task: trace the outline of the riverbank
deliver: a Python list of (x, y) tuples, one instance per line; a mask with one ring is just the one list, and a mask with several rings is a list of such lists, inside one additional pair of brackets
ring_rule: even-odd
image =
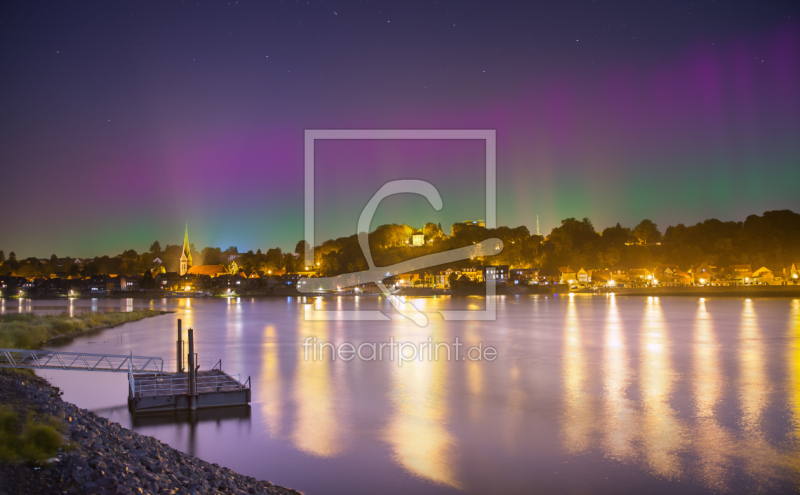
[(747, 298), (762, 297), (800, 297), (800, 286), (796, 285), (739, 285), (737, 286), (707, 286), (673, 287), (629, 288), (605, 288), (593, 293), (612, 293), (616, 295), (635, 296), (680, 296), (703, 297), (743, 297)]
[[(32, 423), (57, 426), (51, 430), (58, 432), (60, 442), (56, 443), (51, 440), (40, 453), (52, 456), (49, 463), (39, 464), (22, 459), (5, 461), (0, 466), (0, 494), (42, 494), (59, 493), (82, 494), (173, 494), (178, 493), (201, 494), (209, 493), (258, 494), (297, 494), (298, 492), (236, 473), (227, 468), (207, 462), (174, 449), (155, 438), (138, 434), (61, 399), (59, 390), (42, 378), (0, 370), (0, 401), (5, 409), (5, 418), (11, 410), (18, 418), (30, 418), (27, 426), (16, 425), (16, 429), (31, 428)], [(8, 451), (7, 445), (0, 445), (0, 449)], [(22, 438), (25, 433), (16, 432)]]
[(0, 348), (33, 349), (46, 343), (64, 340), (118, 326), (122, 324), (169, 313), (167, 311), (147, 310), (138, 311), (99, 313), (85, 313), (70, 317), (64, 314), (60, 315), (37, 315), (28, 313), (0, 315)]

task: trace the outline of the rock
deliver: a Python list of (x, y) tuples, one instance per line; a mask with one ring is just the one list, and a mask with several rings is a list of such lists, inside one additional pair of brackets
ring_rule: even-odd
[[(47, 493), (92, 494), (153, 494), (216, 493), (220, 492), (297, 494), (292, 490), (273, 486), (268, 482), (260, 481), (193, 457), (176, 450), (156, 439), (138, 434), (93, 413), (64, 402), (57, 391), (48, 385), (44, 379), (34, 376), (21, 381), (18, 376), (0, 370), (0, 400), (5, 404), (25, 404), (37, 423), (47, 419), (48, 414), (62, 419), (68, 430), (66, 438), (71, 440), (72, 446), (61, 450), (53, 465), (41, 468), (22, 465), (6, 466), (0, 465), (1, 493), (24, 493), (34, 495)], [(17, 477), (17, 472), (32, 474)], [(35, 481), (22, 483), (26, 479)]]
[(102, 489), (97, 483), (93, 482), (89, 482), (82, 485), (83, 491), (86, 495), (93, 495), (101, 493)]
[(109, 490), (118, 486), (118, 480), (113, 477), (105, 477), (97, 480), (96, 483), (104, 489)]
[(84, 484), (90, 480), (90, 473), (88, 470), (77, 468), (72, 470), (71, 475), (72, 479), (79, 484)]

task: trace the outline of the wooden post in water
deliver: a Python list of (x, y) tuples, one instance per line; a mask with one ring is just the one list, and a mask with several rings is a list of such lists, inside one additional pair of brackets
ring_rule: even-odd
[(183, 363), (182, 340), (182, 331), (181, 326), (182, 322), (180, 318), (177, 321), (177, 331), (176, 354), (176, 371), (179, 373), (183, 372), (184, 368)]
[(188, 332), (189, 353), (188, 357), (189, 375), (189, 396), (190, 410), (196, 410), (196, 372), (194, 348), (193, 335), (193, 329), (189, 327)]

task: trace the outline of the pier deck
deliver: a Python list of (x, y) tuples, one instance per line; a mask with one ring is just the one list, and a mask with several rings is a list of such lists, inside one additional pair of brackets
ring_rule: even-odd
[[(179, 410), (190, 409), (190, 381), (189, 372), (156, 374), (148, 373), (131, 373), (129, 379), (129, 407), (133, 412)], [(238, 378), (217, 369), (200, 371), (196, 373), (196, 408), (218, 407), (249, 404), (251, 395), (249, 379), (243, 384)]]

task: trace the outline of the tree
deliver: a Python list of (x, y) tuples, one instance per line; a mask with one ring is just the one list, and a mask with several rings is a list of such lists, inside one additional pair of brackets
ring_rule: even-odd
[(234, 261), (233, 261), (228, 268), (229, 273), (232, 275), (234, 275), (238, 273), (239, 272), (239, 268), (236, 262)]
[(5, 255), (4, 251), (0, 250), (0, 264), (4, 262), (5, 260)]
[(294, 252), (300, 255), (298, 261), (305, 266), (310, 266), (313, 262), (313, 260), (305, 260), (306, 251), (308, 244), (305, 240), (301, 240), (296, 244)]
[(287, 253), (283, 255), (283, 265), (287, 273), (295, 272), (297, 265), (297, 261), (292, 253)]
[(150, 247), (149, 251), (153, 254), (156, 255), (160, 253), (161, 251), (161, 247), (160, 242), (156, 240)]
[(560, 226), (553, 229), (548, 239), (556, 245), (556, 250), (567, 252), (573, 249), (580, 249), (596, 240), (598, 235), (595, 231), (591, 221), (587, 217), (580, 221), (571, 217), (563, 220)]
[(444, 234), (440, 226), (429, 222), (423, 228), (423, 233), (426, 239), (430, 239), (439, 240), (444, 238)]
[(9, 254), (8, 261), (12, 262), (16, 262), (18, 260), (14, 251), (11, 251)]
[(639, 239), (641, 243), (646, 244), (654, 243), (660, 241), (661, 234), (655, 223), (648, 219), (644, 219), (634, 228), (634, 235)]
[(194, 265), (216, 265), (221, 263), (220, 257), (221, 257), (221, 248), (213, 248), (207, 247), (202, 250), (198, 259), (194, 260)]
[(267, 269), (272, 271), (279, 270), (283, 265), (283, 255), (280, 248), (272, 248), (267, 251), (265, 258), (265, 262), (268, 268)]
[(611, 246), (619, 248), (632, 240), (634, 236), (631, 230), (621, 226), (618, 222), (615, 226), (604, 229), (601, 234), (603, 243), (607, 246)]

